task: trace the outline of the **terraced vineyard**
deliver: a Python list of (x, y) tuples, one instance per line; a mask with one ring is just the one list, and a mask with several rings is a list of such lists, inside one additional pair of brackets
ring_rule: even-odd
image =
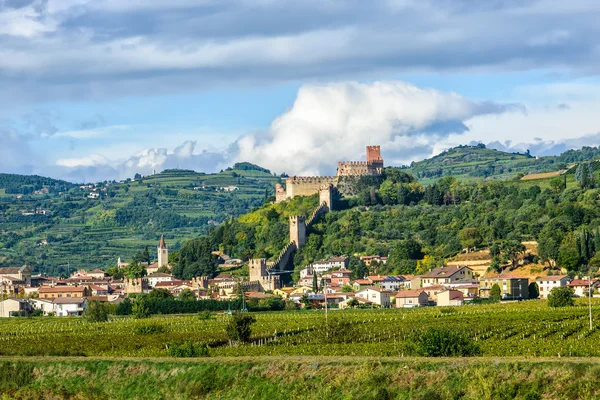
[[(281, 179), (261, 169), (252, 170), (246, 168), (261, 168), (246, 164), (239, 166), (247, 169), (231, 169), (215, 174), (207, 174), (183, 170), (169, 170), (133, 181), (102, 184), (97, 190), (103, 195), (97, 199), (88, 198), (91, 189), (83, 189), (75, 185), (53, 189), (47, 194), (36, 194), (30, 191), (38, 186), (20, 184), (11, 189), (23, 189), (27, 194), (11, 193), (0, 197), (0, 259), (6, 257), (8, 265), (29, 264), (41, 272), (52, 274), (66, 273), (69, 269), (107, 267), (113, 266), (118, 256), (128, 260), (145, 246), (155, 247), (161, 234), (165, 234), (169, 246), (176, 249), (184, 240), (207, 232), (209, 228), (231, 217), (239, 216), (262, 204), (266, 198), (274, 193), (274, 186)], [(50, 211), (49, 215), (33, 214), (36, 209)], [(238, 188), (234, 190), (222, 189), (230, 187)]]
[[(584, 303), (572, 308), (549, 309), (544, 301), (530, 301), (520, 303), (452, 308), (395, 309), (385, 310), (337, 310), (330, 313), (328, 326), (323, 311), (276, 312), (251, 314), (258, 320), (253, 326), (252, 343), (230, 347), (224, 330), (230, 316), (218, 315), (209, 320), (201, 320), (195, 316), (165, 316), (144, 320), (117, 318), (105, 323), (90, 323), (78, 318), (53, 318), (13, 319), (0, 321), (0, 355), (59, 355), (129, 357), (144, 357), (167, 356), (167, 347), (170, 343), (188, 341), (209, 344), (211, 356), (280, 356), (284, 355), (339, 356), (416, 356), (416, 342), (421, 334), (430, 327), (444, 327), (468, 336), (479, 345), (483, 356), (514, 357), (577, 357), (600, 356), (600, 334), (597, 328), (589, 331), (588, 310)], [(594, 317), (600, 321), (600, 301), (594, 303)]]

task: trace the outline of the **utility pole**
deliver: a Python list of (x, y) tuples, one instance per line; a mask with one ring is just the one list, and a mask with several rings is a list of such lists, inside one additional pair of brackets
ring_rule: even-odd
[(589, 313), (589, 327), (590, 331), (593, 330), (592, 306), (592, 298), (593, 294), (591, 290), (592, 282), (592, 276), (591, 269), (588, 264), (588, 293)]
[(326, 281), (325, 279), (323, 287), (323, 291), (325, 303), (325, 309), (326, 321), (326, 325), (328, 325), (328, 313), (327, 294), (327, 286)]

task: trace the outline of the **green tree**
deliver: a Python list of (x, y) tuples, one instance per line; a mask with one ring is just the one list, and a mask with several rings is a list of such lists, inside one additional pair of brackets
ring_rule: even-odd
[(575, 304), (574, 299), (574, 292), (572, 288), (564, 286), (566, 287), (556, 287), (551, 290), (548, 296), (548, 306), (553, 307), (561, 307), (572, 306)]
[(142, 277), (146, 275), (146, 270), (143, 265), (138, 264), (138, 263), (134, 261), (132, 262), (122, 269), (123, 275), (127, 277), (129, 279), (133, 279)]
[(85, 319), (90, 322), (104, 322), (108, 321), (108, 304), (101, 302), (97, 300), (91, 300), (88, 304), (86, 309), (83, 314)]
[(554, 178), (551, 179), (549, 183), (551, 188), (557, 192), (561, 192), (566, 189), (566, 175), (562, 175), (564, 176), (558, 176)]
[(183, 301), (194, 301), (196, 300), (196, 296), (195, 295), (191, 289), (185, 289), (181, 291), (177, 297), (178, 300)]
[(317, 293), (318, 289), (318, 281), (316, 271), (313, 271), (312, 288), (313, 292)]
[(350, 285), (346, 284), (341, 287), (341, 292), (344, 293), (350, 293), (354, 292), (354, 288)]
[(141, 319), (150, 317), (150, 311), (144, 301), (144, 300), (140, 299), (136, 299), (132, 306), (132, 312), (133, 316), (137, 319)]
[(202, 237), (185, 242), (179, 253), (179, 262), (173, 268), (173, 275), (180, 279), (191, 279), (195, 277), (202, 276), (212, 277), (216, 274), (217, 266), (217, 256), (212, 254), (213, 248), (210, 238), (206, 237)]
[(577, 270), (580, 264), (579, 250), (577, 244), (576, 240), (573, 234), (568, 234), (563, 240), (558, 250), (558, 254), (557, 261), (558, 265), (565, 268), (570, 271)]
[(243, 313), (239, 313), (235, 312), (230, 318), (226, 327), (226, 332), (227, 336), (231, 341), (236, 342), (243, 342), (241, 343), (249, 342), (251, 335), (251, 325), (256, 322), (256, 319), (250, 315)]
[(173, 294), (167, 289), (159, 288), (154, 288), (148, 293), (147, 298), (150, 299), (160, 299), (158, 300), (167, 299), (171, 299), (173, 298)]
[(579, 163), (575, 174), (576, 180), (582, 189), (586, 189), (593, 188), (595, 184), (595, 178), (592, 164), (591, 162)]
[(500, 286), (496, 283), (494, 283), (490, 290), (490, 298), (495, 301), (500, 301), (502, 297), (502, 294)]
[(474, 248), (480, 246), (482, 242), (482, 238), (477, 228), (470, 227), (468, 228), (464, 228), (459, 231), (459, 238), (461, 242), (461, 247), (469, 249)]
[(537, 299), (539, 296), (539, 288), (537, 283), (535, 282), (531, 282), (529, 285), (528, 289), (529, 295), (529, 299)]

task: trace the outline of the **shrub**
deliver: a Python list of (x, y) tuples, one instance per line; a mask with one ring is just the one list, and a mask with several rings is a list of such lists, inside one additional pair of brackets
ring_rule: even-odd
[(132, 303), (130, 299), (126, 297), (123, 301), (118, 304), (115, 310), (115, 315), (130, 315), (132, 312)]
[(209, 346), (205, 343), (196, 344), (191, 341), (186, 341), (182, 343), (180, 342), (173, 342), (169, 343), (167, 347), (168, 355), (174, 357), (209, 357)]
[(84, 311), (83, 315), (87, 321), (92, 322), (104, 322), (108, 321), (108, 308), (106, 304), (97, 300), (91, 300), (88, 305), (86, 310)]
[(548, 305), (551, 307), (558, 307), (573, 306), (575, 303), (573, 298), (574, 292), (572, 288), (568, 287), (556, 287), (551, 290), (548, 296)]
[(418, 340), (418, 353), (423, 356), (433, 357), (448, 356), (473, 356), (481, 353), (479, 346), (472, 341), (469, 337), (448, 329), (431, 327), (421, 335)]
[(136, 329), (136, 333), (139, 334), (155, 334), (164, 333), (166, 330), (164, 326), (157, 323), (151, 323), (146, 325), (138, 326)]
[(213, 318), (214, 316), (214, 314), (210, 311), (200, 311), (202, 312), (198, 312), (197, 317), (201, 320), (208, 320)]
[(497, 283), (496, 284), (495, 282), (490, 291), (490, 298), (495, 301), (500, 301), (502, 296), (502, 293), (500, 287)]
[(529, 295), (529, 299), (537, 299), (539, 296), (539, 288), (537, 283), (535, 282), (531, 282), (529, 285), (528, 289)]
[(242, 313), (234, 313), (230, 319), (226, 327), (226, 332), (228, 337), (231, 341), (238, 342), (247, 342), (250, 340), (251, 332), (251, 325), (257, 320), (250, 315)]

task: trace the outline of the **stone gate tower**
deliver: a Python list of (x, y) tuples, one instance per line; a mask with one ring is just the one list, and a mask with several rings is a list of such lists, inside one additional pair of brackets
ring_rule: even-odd
[(164, 236), (161, 236), (160, 242), (158, 248), (157, 247), (158, 257), (158, 261), (157, 263), (159, 268), (164, 266), (168, 266), (168, 249), (166, 245), (164, 240)]
[(306, 241), (306, 228), (305, 217), (301, 216), (290, 216), (289, 223), (290, 234), (289, 235), (290, 241), (295, 243), (298, 249), (304, 245)]

